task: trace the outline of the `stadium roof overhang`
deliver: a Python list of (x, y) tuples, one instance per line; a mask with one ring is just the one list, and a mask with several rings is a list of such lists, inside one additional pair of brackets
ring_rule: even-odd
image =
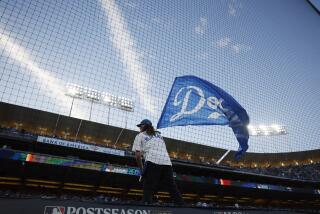
[[(81, 121), (81, 126), (77, 138), (84, 141), (103, 145), (112, 146), (117, 142), (117, 146), (130, 149), (137, 131), (112, 126), (94, 122), (66, 116), (16, 105), (0, 102), (0, 116), (1, 126), (14, 127), (35, 133), (39, 135), (54, 135), (74, 140), (78, 130)], [(315, 159), (320, 157), (320, 149), (318, 150), (314, 150), (297, 152), (283, 153), (247, 153), (243, 159), (244, 166), (254, 163), (260, 164), (268, 162), (272, 165), (278, 165), (279, 162), (288, 162), (293, 161), (304, 162), (311, 159)], [(219, 159), (226, 151), (225, 149), (217, 148), (178, 140), (170, 138), (165, 138), (168, 150), (168, 151), (178, 153), (181, 155), (185, 155), (190, 154), (195, 157), (210, 157), (214, 160)], [(233, 152), (230, 153), (225, 160), (233, 164)]]

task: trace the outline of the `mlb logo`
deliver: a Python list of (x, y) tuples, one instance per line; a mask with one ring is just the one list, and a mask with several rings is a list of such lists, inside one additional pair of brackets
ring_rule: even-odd
[(65, 212), (65, 207), (61, 206), (46, 206), (45, 209), (44, 214), (64, 214)]

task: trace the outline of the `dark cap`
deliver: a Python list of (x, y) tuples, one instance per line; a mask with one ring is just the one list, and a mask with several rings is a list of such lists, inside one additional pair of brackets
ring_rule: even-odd
[(136, 125), (139, 127), (142, 125), (145, 125), (152, 126), (152, 122), (150, 120), (146, 119), (142, 120), (139, 124)]

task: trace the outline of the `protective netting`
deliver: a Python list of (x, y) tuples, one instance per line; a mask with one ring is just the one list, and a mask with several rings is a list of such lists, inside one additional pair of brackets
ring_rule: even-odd
[[(212, 1), (208, 0), (196, 1), (152, 1), (76, 0), (72, 1), (12, 0), (1, 0), (0, 8), (0, 101), (47, 111), (93, 121), (114, 126), (136, 130), (136, 124), (145, 118), (149, 118), (153, 123), (157, 123), (175, 77), (185, 75), (195, 75), (215, 84), (230, 93), (249, 113), (252, 125), (278, 123), (287, 127), (288, 135), (283, 136), (251, 137), (249, 143), (249, 152), (286, 152), (319, 149), (320, 136), (318, 132), (320, 97), (319, 83), (320, 79), (319, 67), (320, 43), (319, 16), (306, 1), (295, 0), (271, 1)], [(191, 127), (174, 127), (161, 130), (164, 136), (204, 145), (236, 150), (238, 145), (231, 129), (225, 126), (193, 126)], [(96, 102), (67, 96), (65, 92), (67, 84), (74, 84), (134, 101), (134, 111), (126, 111)]]

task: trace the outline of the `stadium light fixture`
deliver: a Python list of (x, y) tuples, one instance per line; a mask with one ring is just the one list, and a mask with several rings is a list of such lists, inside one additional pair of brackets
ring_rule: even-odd
[(104, 94), (103, 100), (106, 104), (110, 104), (112, 101), (111, 95), (106, 94), (105, 96)]
[(86, 100), (97, 103), (105, 105), (127, 111), (133, 112), (134, 110), (134, 102), (130, 99), (113, 95), (111, 95), (108, 93), (85, 87), (70, 83), (69, 82), (66, 86), (66, 90), (65, 95), (73, 98)]
[(262, 125), (264, 124), (256, 126), (250, 125), (248, 125), (249, 135), (254, 136), (270, 136), (281, 135), (285, 135), (287, 134), (287, 130), (286, 130), (285, 126), (277, 124), (267, 125)]
[(78, 88), (77, 85), (71, 84), (67, 84), (66, 88), (66, 92), (65, 95), (72, 97), (76, 97), (80, 96), (80, 92), (81, 93), (79, 86)]
[(67, 93), (67, 94), (71, 96), (75, 96), (78, 92), (79, 91), (75, 88), (72, 87), (68, 88)]

